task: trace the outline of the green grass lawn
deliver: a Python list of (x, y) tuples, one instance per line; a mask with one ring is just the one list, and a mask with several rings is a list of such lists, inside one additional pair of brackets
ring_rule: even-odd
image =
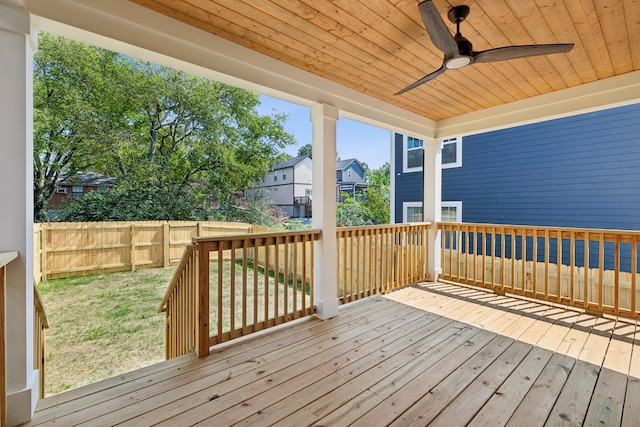
[(46, 394), (52, 394), (107, 378), (164, 360), (164, 313), (156, 313), (175, 267), (170, 267), (50, 280), (39, 284), (50, 326), (46, 333)]
[[(165, 355), (164, 314), (156, 312), (176, 267), (169, 267), (49, 280), (38, 285), (43, 298), (50, 326), (46, 333), (46, 394), (51, 394), (88, 384), (162, 361)], [(258, 311), (255, 321), (264, 320), (264, 293), (269, 292), (268, 317), (274, 316), (275, 285), (273, 281), (273, 272), (269, 272), (269, 286), (266, 291), (263, 285), (265, 277), (264, 269), (258, 268)], [(226, 263), (223, 270), (224, 292), (224, 313), (223, 328), (226, 332), (230, 326), (230, 263)], [(235, 323), (238, 328), (242, 323), (242, 265), (236, 264), (236, 304)], [(211, 317), (212, 333), (216, 333), (217, 288), (211, 287)], [(285, 309), (285, 303), (283, 299), (285, 279), (281, 274), (278, 278), (278, 311), (281, 316)], [(248, 321), (254, 321), (253, 304), (253, 286), (247, 288)], [(287, 279), (289, 300), (286, 304), (290, 313), (293, 308), (293, 280)], [(303, 293), (308, 296), (308, 287), (303, 292), (301, 283), (297, 282), (297, 303), (300, 308)], [(210, 272), (213, 283), (217, 275), (217, 265), (212, 263)], [(253, 281), (253, 267), (251, 263), (247, 270), (249, 282)]]

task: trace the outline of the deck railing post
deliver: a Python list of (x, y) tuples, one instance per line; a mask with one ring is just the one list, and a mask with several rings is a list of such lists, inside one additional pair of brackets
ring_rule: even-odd
[(209, 345), (210, 327), (209, 323), (210, 317), (210, 295), (209, 284), (210, 280), (209, 273), (209, 268), (210, 244), (206, 244), (198, 243), (198, 250), (199, 258), (198, 267), (199, 271), (196, 294), (196, 318), (197, 316), (195, 343), (195, 351), (198, 357), (204, 357), (209, 355)]

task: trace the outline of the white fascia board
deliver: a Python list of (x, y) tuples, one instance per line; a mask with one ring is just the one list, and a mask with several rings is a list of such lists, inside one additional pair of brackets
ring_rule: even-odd
[(473, 134), (508, 128), (596, 111), (640, 102), (640, 70), (629, 73), (525, 99), (439, 121), (437, 123), (436, 138), (443, 138)]
[(420, 116), (269, 57), (125, 0), (100, 1), (96, 0), (27, 0), (27, 6), (36, 17), (36, 23), (40, 29), (163, 65), (178, 69), (238, 87), (309, 107), (319, 104), (327, 104), (338, 108), (341, 115), (383, 128), (419, 135), (433, 136), (436, 126), (435, 122)]

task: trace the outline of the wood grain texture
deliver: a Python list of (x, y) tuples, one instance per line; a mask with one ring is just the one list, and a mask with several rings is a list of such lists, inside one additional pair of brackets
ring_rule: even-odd
[[(438, 120), (617, 75), (640, 69), (640, 54), (638, 50), (640, 14), (637, 0), (585, 0), (567, 1), (539, 0), (528, 2), (513, 0), (467, 0), (472, 11), (461, 27), (461, 33), (472, 42), (476, 51), (511, 45), (555, 43), (576, 43), (570, 53), (476, 65), (446, 72), (436, 79), (401, 96), (392, 94), (442, 66), (443, 55), (430, 41), (418, 10), (417, 1), (366, 0), (265, 0), (260, 2), (229, 0), (132, 0), (138, 4), (286, 63), (432, 119)], [(434, 2), (452, 34), (456, 28), (446, 17), (448, 10), (459, 2), (440, 0)]]
[(440, 283), (415, 285), (343, 306), (338, 317), (322, 321), (311, 317), (259, 336), (213, 347), (209, 357), (183, 356), (112, 379), (40, 400), (32, 425), (177, 425), (373, 425), (391, 424), (400, 425), (595, 425), (602, 419), (608, 425), (636, 425), (639, 408), (637, 324), (632, 321), (596, 317), (573, 310), (490, 293), (476, 288)]

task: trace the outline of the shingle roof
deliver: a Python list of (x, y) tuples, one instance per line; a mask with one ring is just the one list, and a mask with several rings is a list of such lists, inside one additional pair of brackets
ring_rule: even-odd
[(115, 185), (116, 179), (105, 175), (93, 172), (79, 172), (72, 176), (64, 176), (60, 184), (61, 185), (73, 185), (96, 186), (111, 186)]
[(274, 166), (272, 170), (278, 169), (282, 169), (293, 166), (300, 162), (301, 161), (305, 158), (310, 157), (311, 156), (305, 155), (303, 156), (295, 157), (290, 159), (283, 163)]

